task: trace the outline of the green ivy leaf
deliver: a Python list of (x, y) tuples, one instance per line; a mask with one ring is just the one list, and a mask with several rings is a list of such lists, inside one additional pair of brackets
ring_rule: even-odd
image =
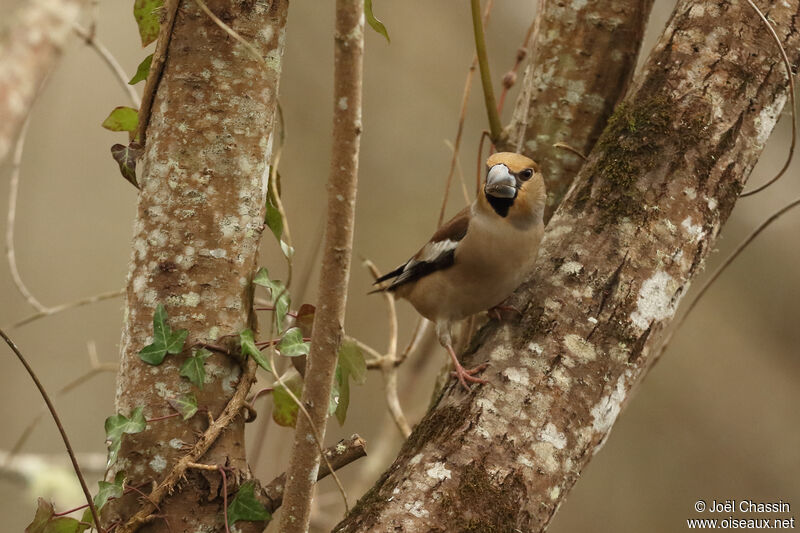
[(285, 332), (278, 345), (278, 350), (283, 356), (290, 357), (295, 357), (309, 354), (310, 343), (303, 340), (303, 335), (302, 330), (298, 327), (292, 327)]
[(86, 528), (80, 524), (77, 519), (66, 517), (54, 517), (54, 509), (51, 503), (39, 497), (37, 510), (34, 519), (25, 529), (25, 533), (82, 533)]
[(160, 27), (160, 12), (163, 5), (163, 0), (135, 0), (133, 10), (134, 17), (137, 23), (142, 44), (143, 48), (144, 47), (156, 40), (158, 36)]
[(287, 391), (287, 387), (297, 398), (301, 397), (303, 386), (302, 378), (299, 374), (295, 374), (290, 377), (283, 380), (286, 389), (277, 382), (275, 383), (273, 393), (273, 407), (272, 416), (274, 421), (279, 425), (286, 427), (294, 427), (296, 423), (299, 408), (297, 404)]
[(121, 414), (116, 414), (107, 418), (104, 425), (108, 444), (108, 466), (112, 465), (116, 460), (121, 444), (121, 438), (123, 434), (134, 434), (143, 431), (146, 427), (147, 423), (143, 413), (143, 407), (138, 407), (132, 412), (130, 419)]
[(149, 73), (153, 57), (153, 54), (150, 54), (138, 65), (136, 73), (128, 83), (130, 85), (134, 85), (142, 81), (146, 80)]
[(153, 342), (142, 349), (139, 353), (140, 358), (145, 362), (152, 365), (157, 365), (161, 364), (167, 354), (177, 354), (181, 352), (185, 341), (188, 335), (188, 330), (183, 329), (173, 332), (167, 322), (167, 314), (163, 304), (159, 304), (156, 309), (153, 319)]
[(188, 393), (182, 395), (177, 398), (168, 398), (167, 401), (170, 405), (174, 409), (182, 415), (183, 420), (187, 420), (196, 414), (198, 408), (197, 399), (193, 393)]
[(123, 494), (123, 487), (125, 479), (125, 473), (121, 471), (116, 474), (114, 482), (98, 481), (99, 490), (93, 499), (94, 504), (98, 511), (105, 505), (110, 498), (120, 498)]
[(114, 109), (102, 123), (102, 127), (112, 131), (120, 131), (135, 132), (138, 125), (138, 110), (125, 106), (119, 106)]
[(288, 291), (282, 282), (278, 280), (272, 280), (269, 276), (268, 270), (262, 267), (258, 271), (253, 279), (253, 283), (263, 286), (270, 290), (273, 303), (275, 309), (273, 314), (279, 331), (283, 331), (283, 325), (290, 306), (290, 297)]
[(372, 28), (376, 32), (384, 36), (390, 44), (390, 39), (386, 28), (382, 22), (374, 16), (372, 5), (372, 0), (365, 0), (364, 2), (365, 16), (368, 23)]
[(198, 388), (202, 390), (204, 383), (206, 374), (204, 366), (205, 360), (212, 355), (210, 351), (204, 348), (195, 351), (193, 356), (189, 357), (182, 365), (180, 369), (180, 376), (185, 377)]
[[(332, 389), (331, 404), (336, 404), (333, 411), (340, 425), (343, 425), (345, 422), (350, 399), (350, 387), (347, 373), (341, 365), (337, 363), (334, 382), (334, 388)], [(335, 391), (336, 396), (333, 395)]]
[(139, 187), (135, 172), (137, 162), (143, 154), (144, 150), (142, 145), (137, 142), (133, 141), (127, 145), (117, 144), (112, 145), (111, 150), (112, 156), (119, 166), (120, 172), (126, 180), (138, 189)]
[(274, 372), (270, 365), (268, 360), (264, 356), (255, 344), (254, 336), (252, 330), (246, 329), (240, 333), (240, 340), (241, 352), (243, 356), (252, 356), (258, 365), (269, 372), (274, 374)]
[(255, 484), (253, 480), (245, 482), (241, 485), (236, 495), (228, 506), (227, 511), (228, 527), (240, 520), (251, 521), (266, 521), (271, 519), (271, 515), (264, 505), (257, 500), (254, 493)]
[(350, 340), (344, 340), (341, 345), (338, 354), (338, 362), (342, 367), (344, 372), (358, 385), (362, 385), (366, 382), (367, 372), (367, 368), (365, 359), (363, 353), (356, 343)]

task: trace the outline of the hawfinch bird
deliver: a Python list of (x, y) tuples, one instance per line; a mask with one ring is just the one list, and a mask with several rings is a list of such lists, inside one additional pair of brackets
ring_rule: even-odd
[(406, 263), (376, 280), (379, 287), (375, 292), (388, 291), (409, 301), (421, 315), (435, 323), (438, 340), (447, 350), (455, 368), (453, 373), (464, 388), (469, 389), (467, 382), (487, 383), (474, 375), (486, 368), (486, 364), (467, 370), (459, 362), (452, 345), (451, 324), (474, 314), (498, 306), (519, 286), (532, 269), (543, 234), (543, 217), (546, 195), (543, 179), (535, 162), (522, 154), (504, 152), (492, 155), (487, 161), (488, 172), (482, 192), (475, 201), (438, 229), (429, 241)]

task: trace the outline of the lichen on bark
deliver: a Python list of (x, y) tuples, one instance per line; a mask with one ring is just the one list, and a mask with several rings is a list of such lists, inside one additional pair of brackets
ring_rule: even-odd
[[(266, 61), (259, 60), (208, 17), (193, 0), (180, 2), (148, 126), (128, 283), (116, 403), (117, 411), (126, 414), (141, 405), (148, 419), (171, 413), (167, 400), (189, 391), (195, 392), (199, 405), (217, 418), (232, 396), (242, 373), (238, 360), (216, 352), (207, 362), (208, 378), (201, 391), (179, 376), (179, 369), (194, 343), (223, 341), (247, 327), (254, 327), (251, 282), (263, 226), (264, 210), (288, 2), (281, 0), (269, 3), (208, 1), (210, 10), (256, 48)], [(207, 426), (208, 418), (198, 415), (186, 422), (177, 417), (150, 423), (143, 433), (125, 436), (116, 469), (126, 471), (130, 486), (158, 482)], [(160, 504), (161, 513), (181, 517), (180, 531), (217, 527), (221, 524), (218, 474), (191, 472), (175, 493)], [(182, 354), (168, 356), (160, 366), (149, 366), (138, 357), (138, 351), (151, 340), (153, 311), (158, 303), (166, 305), (171, 328), (190, 331)], [(244, 454), (243, 422), (241, 416), (223, 433), (202, 460), (233, 468), (232, 484), (249, 475)], [(126, 520), (139, 508), (138, 495), (132, 494), (113, 503), (108, 518)], [(148, 523), (148, 531), (169, 531), (163, 519)]]

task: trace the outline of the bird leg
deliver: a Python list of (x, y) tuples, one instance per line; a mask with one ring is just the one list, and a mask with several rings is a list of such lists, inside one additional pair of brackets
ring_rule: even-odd
[(470, 369), (466, 369), (461, 365), (451, 344), (449, 343), (444, 346), (449, 354), (454, 366), (454, 371), (450, 372), (457, 378), (464, 389), (471, 392), (471, 389), (467, 382), (477, 383), (481, 384), (488, 383), (488, 380), (478, 378), (473, 376), (488, 367), (488, 363), (484, 363)]

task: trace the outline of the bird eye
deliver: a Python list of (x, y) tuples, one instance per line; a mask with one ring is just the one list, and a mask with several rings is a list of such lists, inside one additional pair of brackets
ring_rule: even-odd
[(532, 177), (533, 171), (533, 170), (529, 168), (524, 170), (519, 173), (519, 176), (521, 179), (526, 181)]

